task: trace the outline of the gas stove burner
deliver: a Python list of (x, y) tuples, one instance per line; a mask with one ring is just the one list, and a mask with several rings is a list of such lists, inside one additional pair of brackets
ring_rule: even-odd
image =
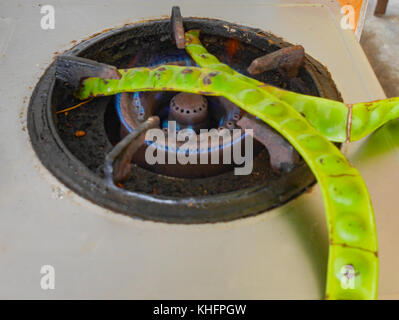
[[(116, 95), (116, 108), (119, 119), (122, 123), (121, 132), (122, 138), (137, 129), (140, 124), (153, 115), (158, 115), (161, 120), (161, 127), (168, 136), (170, 121), (176, 121), (175, 128), (178, 131), (185, 129), (191, 129), (199, 134), (198, 145), (191, 153), (197, 153), (198, 165), (190, 164), (167, 164), (163, 165), (157, 164), (148, 165), (145, 156), (147, 147), (152, 144), (148, 142), (136, 152), (132, 158), (133, 162), (151, 171), (174, 177), (187, 178), (201, 178), (213, 176), (231, 170), (232, 164), (222, 164), (223, 148), (233, 147), (237, 144), (245, 145), (245, 136), (244, 132), (239, 138), (226, 145), (221, 140), (217, 151), (220, 164), (199, 164), (199, 160), (202, 154), (206, 153), (209, 160), (214, 149), (201, 150), (199, 142), (205, 138), (200, 133), (201, 129), (219, 128), (219, 130), (236, 128), (235, 123), (240, 114), (240, 109), (226, 99), (207, 97), (198, 94), (182, 93), (172, 93), (166, 92), (144, 92), (124, 93)], [(192, 66), (196, 65), (186, 53), (178, 51), (166, 54), (155, 53), (149, 60), (149, 67), (156, 67), (160, 65), (169, 64), (184, 66)], [(157, 152), (167, 152), (174, 158), (181, 152), (187, 152), (179, 148), (183, 143), (176, 145), (170, 145), (167, 141), (156, 145)], [(135, 61), (129, 66), (140, 64), (141, 52), (131, 60)], [(255, 143), (255, 155), (260, 151), (259, 143)], [(211, 100), (211, 109), (208, 113), (208, 100)]]
[[(219, 141), (218, 145), (204, 147), (204, 143), (210, 133), (219, 134), (211, 130), (234, 129), (236, 120), (231, 119), (233, 110), (237, 120), (240, 113), (238, 108), (229, 104), (227, 100), (215, 99), (196, 94), (182, 92), (178, 94), (142, 92), (140, 96), (140, 103), (143, 109), (137, 108), (137, 104), (131, 94), (126, 93), (117, 98), (117, 110), (122, 110), (117, 116), (122, 117), (121, 138), (134, 131), (151, 116), (155, 115), (160, 117), (160, 127), (164, 130), (165, 140), (155, 143), (145, 140), (143, 146), (136, 151), (132, 158), (133, 163), (154, 172), (173, 177), (186, 178), (203, 178), (217, 175), (232, 169), (233, 164), (223, 164), (225, 149), (230, 148), (230, 154), (236, 145), (241, 145), (244, 149), (246, 136), (244, 132), (230, 141), (226, 142), (222, 139), (215, 137)], [(176, 159), (179, 153), (194, 154), (197, 160), (195, 164), (191, 163), (183, 164), (178, 163), (154, 164), (149, 165), (145, 157), (146, 152), (149, 147), (155, 148), (157, 153), (167, 154), (168, 156)], [(177, 142), (169, 139), (170, 133), (177, 134), (183, 130), (192, 130), (197, 142), (192, 144), (189, 150), (183, 148), (186, 141)], [(254, 143), (255, 156), (261, 149), (260, 143)], [(208, 164), (201, 163), (200, 159), (205, 157), (210, 160)], [(211, 157), (219, 159), (218, 164), (211, 163)], [(208, 107), (208, 99), (212, 101), (211, 108)]]
[[(154, 115), (160, 116), (161, 126), (166, 136), (165, 142), (156, 144), (157, 152), (167, 153), (175, 159), (180, 152), (188, 152), (181, 149), (182, 143), (171, 145), (167, 139), (170, 121), (175, 122), (175, 130), (190, 129), (199, 134), (197, 145), (189, 152), (197, 154), (197, 164), (155, 164), (149, 165), (144, 156), (149, 145), (156, 145), (146, 141), (145, 145), (137, 150), (132, 158), (133, 162), (151, 171), (174, 177), (187, 178), (201, 178), (213, 176), (231, 170), (232, 164), (222, 164), (223, 149), (240, 144), (245, 145), (245, 134), (225, 145), (221, 139), (218, 148), (201, 149), (200, 145), (202, 140), (206, 138), (204, 134), (200, 133), (201, 129), (223, 128), (230, 129), (236, 128), (235, 122), (239, 119), (240, 109), (226, 99), (207, 97), (198, 94), (184, 93), (172, 93), (166, 92), (146, 92), (124, 93), (116, 95), (116, 109), (122, 125), (121, 130), (121, 138), (135, 131), (145, 120)], [(150, 66), (155, 67), (161, 64), (172, 64), (184, 66), (191, 66), (196, 64), (185, 54), (179, 52), (163, 56), (156, 54), (150, 58)], [(214, 152), (218, 152), (216, 156), (219, 160), (219, 164), (200, 164), (200, 159), (205, 153), (210, 160)], [(259, 143), (255, 143), (255, 156), (260, 150)], [(209, 110), (207, 100), (211, 101)]]
[(168, 120), (175, 120), (180, 128), (189, 128), (194, 130), (198, 132), (199, 129), (204, 129), (209, 127), (208, 110), (208, 103), (205, 97), (197, 94), (187, 93), (182, 92), (176, 95), (171, 99), (169, 116)]
[[(108, 97), (97, 98), (68, 113), (56, 113), (64, 108), (78, 103), (65, 83), (54, 78), (54, 63), (45, 73), (36, 87), (31, 99), (28, 116), (28, 127), (33, 146), (43, 164), (59, 179), (72, 190), (95, 203), (112, 210), (136, 217), (158, 221), (184, 223), (200, 223), (226, 221), (259, 213), (278, 206), (303, 193), (315, 180), (309, 168), (297, 155), (295, 149), (274, 130), (243, 112), (232, 103), (221, 97), (213, 97), (175, 92), (152, 92), (124, 93), (116, 96), (116, 100)], [(277, 37), (260, 30), (212, 19), (184, 18), (180, 23), (166, 19), (145, 22), (105, 32), (77, 45), (65, 54), (93, 60), (120, 68), (147, 66), (154, 67), (163, 64), (196, 65), (185, 53), (181, 35), (182, 30), (200, 29), (202, 42), (208, 51), (237, 71), (248, 75), (248, 68), (255, 59), (290, 45)], [(197, 131), (203, 129), (227, 130), (253, 128), (256, 141), (252, 174), (242, 176), (234, 175), (234, 165), (208, 165), (191, 167), (187, 165), (148, 165), (141, 157), (150, 143), (143, 140), (143, 144), (135, 151), (128, 180), (116, 186), (104, 178), (109, 166), (104, 164), (116, 154), (115, 146), (144, 126), (161, 128), (168, 134), (170, 121), (176, 123), (177, 130), (190, 129)], [(258, 80), (283, 88), (337, 100), (341, 98), (327, 70), (317, 61), (306, 55), (303, 66), (298, 69), (295, 78), (287, 78), (283, 71), (270, 70), (252, 76)], [(242, 134), (234, 143), (243, 143), (246, 136)], [(159, 147), (169, 150), (171, 146), (164, 144)], [(211, 152), (197, 148), (195, 152)], [(176, 144), (175, 152), (180, 151)]]
[[(162, 101), (165, 95), (171, 96), (170, 94), (161, 92), (157, 93), (151, 92), (136, 92), (132, 93), (116, 94), (116, 107), (119, 118), (127, 132), (132, 132), (137, 125), (136, 120), (130, 122), (132, 115), (128, 114), (132, 112), (136, 115), (133, 115), (138, 121), (143, 122), (149, 115), (153, 113), (156, 103)], [(156, 67), (160, 65), (167, 64), (186, 66), (192, 66), (196, 64), (185, 53), (179, 52), (171, 52), (170, 54), (164, 55), (157, 53), (152, 55), (147, 65), (151, 67)], [(133, 67), (140, 64), (140, 57), (143, 55), (139, 52), (132, 60), (129, 64), (129, 67)], [(128, 105), (124, 104), (125, 99), (128, 100)], [(126, 97), (122, 99), (123, 95)], [(128, 110), (132, 108), (134, 110)]]

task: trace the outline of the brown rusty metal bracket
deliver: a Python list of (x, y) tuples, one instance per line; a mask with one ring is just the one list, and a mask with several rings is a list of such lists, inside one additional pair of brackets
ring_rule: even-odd
[(180, 49), (184, 49), (185, 47), (185, 35), (183, 23), (183, 19), (181, 15), (180, 8), (177, 6), (173, 6), (172, 9), (170, 22), (171, 26), (173, 39), (175, 40), (177, 48)]
[(271, 166), (274, 171), (278, 172), (291, 169), (300, 160), (300, 156), (293, 146), (285, 139), (273, 129), (254, 117), (248, 114), (244, 114), (237, 122), (237, 125), (244, 129), (252, 129), (254, 138), (265, 146), (269, 153)]
[(287, 77), (290, 78), (296, 77), (298, 74), (299, 68), (303, 65), (305, 56), (304, 48), (300, 45), (296, 45), (294, 46), (286, 47), (257, 58), (251, 63), (247, 70), (252, 76), (257, 74), (275, 69), (282, 69)]
[(128, 180), (131, 175), (131, 162), (134, 154), (143, 144), (145, 139), (145, 135), (148, 130), (159, 126), (160, 120), (158, 116), (152, 116), (144, 122), (115, 146), (107, 155), (105, 161), (105, 178), (109, 184), (116, 184)]

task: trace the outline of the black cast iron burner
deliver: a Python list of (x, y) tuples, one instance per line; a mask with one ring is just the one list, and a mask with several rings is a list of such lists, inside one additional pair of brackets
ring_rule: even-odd
[[(31, 98), (28, 114), (28, 127), (33, 147), (43, 164), (62, 182), (75, 192), (99, 205), (130, 216), (159, 221), (183, 223), (198, 223), (226, 221), (259, 213), (281, 205), (305, 191), (315, 180), (310, 170), (302, 160), (293, 167), (277, 173), (271, 169), (269, 155), (264, 147), (254, 159), (253, 174), (246, 176), (235, 176), (232, 170), (212, 176), (194, 179), (172, 177), (132, 164), (131, 177), (120, 189), (104, 179), (104, 163), (106, 156), (127, 132), (123, 133), (114, 99), (107, 97), (95, 99), (86, 105), (67, 114), (55, 114), (59, 110), (77, 103), (68, 88), (54, 77), (55, 64), (51, 64), (36, 87)], [(64, 54), (87, 58), (121, 68), (150, 65), (156, 55), (160, 53), (164, 56), (176, 51), (170, 21), (166, 19), (145, 22), (105, 32), (79, 44)], [(213, 19), (184, 18), (184, 30), (200, 29), (202, 42), (211, 53), (237, 70), (244, 73), (253, 60), (263, 55), (291, 45), (276, 37), (263, 31)], [(306, 55), (304, 66), (298, 70), (298, 77), (305, 86), (286, 80), (280, 71), (272, 70), (253, 76), (261, 81), (285, 88), (339, 100), (340, 96), (327, 70), (318, 62)], [(242, 127), (249, 124), (244, 115), (240, 120)], [(76, 137), (76, 131), (86, 132), (84, 136)]]

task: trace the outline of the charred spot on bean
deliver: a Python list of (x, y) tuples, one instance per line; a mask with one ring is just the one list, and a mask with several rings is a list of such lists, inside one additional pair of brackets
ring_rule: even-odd
[(186, 33), (186, 38), (187, 44), (189, 44), (193, 42), (194, 41), (194, 37), (191, 35)]
[(205, 85), (209, 85), (213, 82), (212, 81), (209, 77), (208, 74), (203, 80), (203, 82)]
[(184, 74), (189, 74), (193, 72), (193, 70), (188, 68), (185, 68), (184, 71), (183, 69), (181, 73)]
[(211, 72), (205, 76), (203, 80), (203, 83), (206, 85), (210, 85), (212, 83), (212, 79), (210, 78), (212, 78), (219, 74), (219, 72)]
[(214, 93), (207, 91), (199, 91), (199, 94), (206, 95), (211, 95)]

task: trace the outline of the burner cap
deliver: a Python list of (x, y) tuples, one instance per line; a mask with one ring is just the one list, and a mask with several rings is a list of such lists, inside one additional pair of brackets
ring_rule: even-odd
[(185, 93), (183, 92), (178, 94), (173, 97), (170, 103), (170, 107), (169, 120), (176, 120), (179, 124), (186, 125), (190, 125), (194, 126), (198, 124), (204, 123), (208, 118), (208, 110), (207, 106), (208, 104), (206, 98), (201, 95), (190, 93)]

